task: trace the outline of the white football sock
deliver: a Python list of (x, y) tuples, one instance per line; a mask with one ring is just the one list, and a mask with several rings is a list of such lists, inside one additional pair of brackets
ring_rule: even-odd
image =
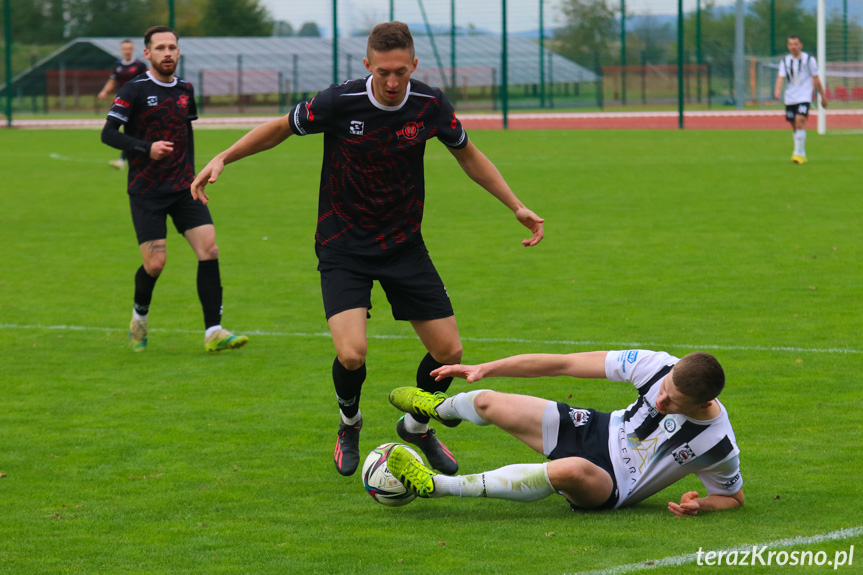
[(515, 464), (478, 474), (451, 477), (443, 475), (434, 475), (435, 489), (431, 497), (457, 496), (462, 497), (484, 497), (523, 502), (529, 502), (539, 500), (556, 493), (549, 480), (547, 470), (547, 462), (537, 464)]
[(353, 425), (360, 421), (362, 414), (360, 410), (358, 410), (355, 416), (350, 418), (347, 418), (344, 413), (340, 409), (340, 413), (342, 422), (348, 425)]
[(405, 414), (404, 419), (405, 429), (410, 433), (424, 433), (428, 431), (429, 427), (428, 422), (420, 422), (415, 419), (412, 414)]
[(218, 325), (211, 326), (205, 330), (205, 339), (210, 337), (212, 334), (218, 330), (222, 329), (222, 327), (219, 323)]
[(137, 321), (146, 321), (148, 316), (149, 315), (140, 315), (137, 311), (133, 309), (133, 318)]
[(797, 145), (798, 150), (797, 154), (802, 156), (806, 156), (805, 146), (806, 138), (806, 130), (800, 129), (795, 132), (795, 138)]
[(491, 423), (480, 417), (476, 411), (474, 404), (475, 397), (482, 392), (491, 390), (476, 390), (468, 392), (460, 393), (445, 400), (437, 407), (436, 412), (444, 419), (459, 419), (469, 421), (479, 426), (485, 426)]

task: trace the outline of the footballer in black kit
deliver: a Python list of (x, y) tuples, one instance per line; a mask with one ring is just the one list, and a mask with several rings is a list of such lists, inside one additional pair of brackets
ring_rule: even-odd
[(297, 135), (324, 133), (324, 159), (322, 164), (316, 245), (358, 255), (382, 255), (419, 241), (425, 194), (423, 157), (427, 140), (436, 137), (450, 148), (461, 149), (467, 145), (468, 138), (444, 92), (412, 79), (404, 100), (400, 106), (388, 107), (377, 102), (371, 93), (371, 77), (347, 82), (322, 91), (310, 101), (299, 104), (289, 115), (292, 132)]
[[(130, 194), (139, 194), (187, 191), (195, 176), (194, 159), (194, 148), (191, 121), (198, 119), (192, 84), (175, 76), (170, 83), (160, 81), (147, 72), (134, 79), (119, 91), (108, 114), (108, 126), (115, 127), (108, 143), (129, 153), (128, 190)], [(173, 143), (173, 152), (161, 161), (152, 161), (149, 155), (152, 143), (161, 140)], [(204, 208), (198, 217), (205, 219), (204, 223), (212, 223), (205, 206), (199, 206)], [(118, 130), (122, 124), (125, 133), (121, 134)]]
[(451, 105), (442, 91), (413, 80), (409, 84), (404, 101), (398, 106), (385, 106), (374, 100), (370, 77), (347, 82), (322, 91), (310, 101), (298, 104), (289, 115), (291, 130), (298, 135), (324, 132), (324, 156), (321, 173), (316, 242), (327, 319), (342, 311), (362, 307), (371, 309), (370, 292), (372, 280), (379, 280), (392, 306), (394, 318), (400, 320), (428, 320), (451, 316), (453, 312), (445, 288), (426, 251), (421, 233), (425, 194), (423, 158), (427, 139), (436, 138), (452, 149), (463, 149), (468, 143), (468, 138)]
[(115, 79), (118, 89), (123, 87), (126, 83), (147, 71), (147, 65), (139, 60), (135, 60), (127, 62), (121, 59), (116, 61), (109, 79)]
[[(134, 58), (134, 43), (128, 39), (124, 39), (120, 45), (122, 57), (115, 62), (112, 68), (109, 78), (98, 95), (98, 100), (104, 100), (107, 96), (109, 92), (116, 92), (131, 80), (147, 71), (148, 67), (146, 63)], [(108, 163), (118, 169), (124, 169), (126, 166), (126, 155), (124, 150), (119, 160), (114, 160)]]
[[(319, 189), (319, 209), (315, 243), (325, 312), (336, 352), (331, 371), (341, 418), (333, 458), (338, 473), (351, 476), (360, 464), (359, 437), (363, 422), (359, 399), (366, 376), (367, 330), (373, 281), (381, 283), (395, 319), (409, 321), (427, 352), (416, 370), (416, 386), (431, 392), (446, 390), (452, 378), (435, 379), (430, 372), (444, 364), (459, 364), (463, 348), (448, 293), (427, 252), (421, 233), (425, 194), (423, 157), (427, 140), (440, 139), (470, 178), (510, 209), (518, 221), (532, 232), (522, 243), (533, 247), (543, 239), (543, 221), (517, 198), (494, 165), (471, 143), (444, 92), (410, 78), (418, 63), (408, 25), (401, 22), (387, 22), (375, 26), (370, 35), (364, 65), (371, 75), (327, 88), (308, 101), (300, 103), (286, 115), (257, 127), (208, 163), (191, 185), (191, 195), (205, 203), (210, 201), (204, 187), (215, 182), (227, 164), (278, 145), (292, 135), (324, 134), (324, 150)], [(428, 425), (430, 417), (410, 412), (396, 423), (397, 436), (422, 450), (432, 467), (446, 474), (456, 474), (459, 462)]]
[(145, 37), (145, 53), (153, 69), (138, 76), (121, 88), (114, 100), (102, 133), (102, 142), (128, 153), (129, 160), (128, 183), (127, 187), (133, 222), (143, 262), (136, 274), (133, 315), (129, 332), (130, 345), (134, 351), (146, 351), (148, 339), (148, 313), (155, 284), (165, 265), (167, 249), (167, 216), (171, 216), (175, 229), (186, 238), (198, 258), (197, 289), (204, 316), (206, 351), (213, 352), (241, 347), (248, 341), (247, 337), (233, 334), (221, 327), (222, 291), (214, 226), (208, 208), (192, 199), (188, 190), (195, 177), (192, 121), (198, 118), (193, 86), (173, 74), (180, 56), (177, 37), (170, 28), (160, 26), (149, 29)]

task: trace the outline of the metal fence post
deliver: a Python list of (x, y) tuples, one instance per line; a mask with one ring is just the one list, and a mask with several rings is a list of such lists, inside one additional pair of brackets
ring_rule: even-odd
[(243, 79), (242, 58), (242, 54), (238, 54), (237, 57), (237, 104), (239, 113), (244, 113), (243, 98)]
[(775, 58), (776, 54), (775, 24), (776, 23), (775, 6), (775, 0), (770, 0), (770, 17), (769, 21), (770, 25), (770, 56)]
[(603, 81), (602, 72), (600, 64), (600, 55), (597, 50), (594, 54), (595, 58), (594, 58), (596, 81), (596, 101), (597, 105), (600, 109), (604, 109), (603, 86)]
[(203, 69), (199, 71), (198, 79), (199, 93), (199, 99), (197, 108), (199, 114), (203, 114), (204, 110), (204, 71)]
[(678, 0), (678, 28), (677, 32), (678, 38), (677, 61), (678, 69), (678, 100), (679, 128), (684, 130), (684, 86), (683, 77), (684, 69), (683, 46), (683, 27), (684, 23), (683, 14), (683, 0)]
[(286, 113), (286, 97), (285, 80), (283, 72), (279, 69), (278, 76), (278, 91), (279, 113), (283, 115)]
[(696, 62), (698, 66), (697, 71), (697, 92), (698, 102), (701, 103), (701, 66), (703, 62), (702, 48), (701, 7), (701, 0), (697, 0), (696, 7)]
[(546, 108), (545, 97), (545, 68), (544, 55), (545, 49), (544, 38), (545, 34), (544, 29), (544, 17), (543, 13), (544, 4), (544, 0), (539, 0), (539, 86), (540, 108)]
[(453, 91), (453, 98), (457, 98), (457, 92), (456, 61), (456, 23), (455, 0), (451, 0), (450, 9), (451, 28), (450, 31), (450, 44), (451, 56), (450, 60), (451, 72), (451, 87)]
[(501, 86), (501, 103), (503, 119), (503, 130), (508, 129), (508, 66), (507, 43), (507, 0), (502, 0), (502, 46), (501, 57), (502, 61)]
[(734, 67), (734, 93), (737, 109), (743, 109), (745, 105), (744, 61), (745, 25), (745, 11), (744, 0), (737, 0), (736, 5), (735, 36)]
[(647, 104), (646, 73), (647, 61), (647, 55), (646, 50), (642, 50), (641, 55), (641, 84), (642, 104), (645, 105)]
[(4, 16), (5, 24), (4, 28), (5, 40), (5, 76), (6, 86), (5, 90), (6, 94), (6, 106), (7, 124), (10, 129), (12, 126), (12, 73), (11, 61), (12, 43), (11, 20), (11, 0), (4, 0)]
[(292, 72), (292, 83), (291, 104), (293, 105), (298, 98), (295, 94), (298, 94), (298, 54), (293, 54), (292, 63), (293, 63)]
[(332, 72), (333, 84), (339, 84), (338, 71), (338, 38), (337, 15), (337, 10), (338, 0), (332, 0), (332, 13), (333, 21), (332, 19), (333, 31), (332, 56)]
[(627, 72), (626, 68), (627, 64), (626, 49), (626, 4), (625, 0), (621, 0), (621, 33), (620, 37), (621, 47), (621, 91), (622, 105), (626, 105), (627, 101)]

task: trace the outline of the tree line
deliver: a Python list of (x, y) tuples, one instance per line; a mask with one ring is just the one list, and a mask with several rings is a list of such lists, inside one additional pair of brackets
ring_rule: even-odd
[[(589, 68), (593, 68), (598, 60), (603, 65), (621, 65), (621, 2), (617, 0), (563, 0), (561, 6), (564, 23), (554, 32), (549, 48)], [(814, 52), (816, 44), (816, 14), (802, 6), (802, 0), (774, 0), (773, 31), (775, 44), (771, 47), (771, 0), (755, 0), (746, 2), (745, 31), (745, 53), (752, 55), (766, 56), (785, 54), (787, 36), (797, 34), (808, 51)], [(695, 62), (700, 49), (702, 62), (712, 64), (717, 71), (732, 66), (735, 42), (736, 11), (733, 5), (716, 6), (716, 0), (702, 0), (700, 39), (697, 34), (697, 13), (692, 9), (684, 15), (683, 49), (690, 62)], [(677, 59), (677, 24), (675, 19), (649, 14), (634, 15), (628, 12), (626, 16), (626, 60), (628, 65), (675, 63)], [(827, 30), (841, 30), (841, 14), (834, 10), (828, 15)], [(861, 28), (857, 22), (849, 22), (850, 35), (861, 39)]]
[[(168, 22), (168, 0), (11, 0), (14, 41), (19, 44), (32, 45), (60, 44), (77, 37), (140, 37), (149, 25)], [(620, 44), (621, 0), (545, 0), (549, 6), (558, 9), (561, 17), (551, 39), (547, 43), (547, 48), (592, 69), (597, 61), (605, 65), (621, 64)], [(285, 36), (318, 37), (322, 34), (316, 22), (306, 22), (295, 28), (290, 22), (275, 20), (261, 0), (175, 0), (175, 28), (184, 36)], [(747, 54), (766, 55), (784, 53), (788, 34), (798, 34), (806, 47), (814, 51), (816, 39), (816, 14), (802, 6), (802, 0), (772, 0), (775, 8), (775, 46), (770, 46), (771, 0), (747, 1), (745, 50)], [(735, 40), (735, 14), (733, 5), (716, 6), (716, 0), (702, 0), (700, 39), (696, 35), (696, 13), (692, 10), (686, 13), (684, 27), (684, 50), (693, 62), (700, 50), (703, 62), (710, 62), (718, 68), (730, 66)], [(656, 15), (626, 13), (626, 59), (628, 64), (676, 62), (677, 41), (676, 22)], [(828, 14), (828, 30), (842, 16), (835, 11)], [(852, 21), (850, 29), (855, 38), (861, 35), (861, 27)]]
[[(169, 20), (168, 0), (11, 0), (11, 8), (14, 43), (34, 45), (58, 44), (77, 37), (141, 37), (147, 28), (156, 24), (167, 24)], [(184, 36), (291, 36), (320, 37), (321, 33), (316, 22), (306, 22), (295, 28), (290, 22), (275, 20), (260, 0), (175, 0), (175, 28)], [(0, 24), (4, 20), (0, 9)]]

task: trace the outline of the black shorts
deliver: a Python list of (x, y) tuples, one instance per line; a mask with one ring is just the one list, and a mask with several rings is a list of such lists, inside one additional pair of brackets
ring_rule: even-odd
[(316, 245), (324, 306), (327, 319), (343, 311), (359, 308), (371, 309), (371, 293), (373, 281), (378, 280), (392, 308), (393, 317), (397, 320), (430, 320), (451, 317), (454, 313), (446, 289), (430, 258), (424, 243), (420, 241), (391, 254), (380, 256), (357, 256)]
[(139, 245), (149, 241), (167, 238), (167, 216), (170, 215), (178, 233), (183, 234), (188, 230), (202, 225), (213, 224), (213, 220), (207, 207), (201, 203), (192, 199), (189, 189), (181, 191), (156, 194), (129, 194), (132, 218)]
[(794, 122), (795, 116), (799, 115), (808, 118), (810, 106), (809, 102), (787, 105), (786, 106), (786, 120), (790, 122)]
[[(604, 470), (610, 475), (613, 483), (612, 495), (597, 509), (613, 509), (619, 499), (619, 492), (613, 465), (610, 458), (608, 446), (610, 414), (590, 409), (574, 408), (562, 402), (557, 402), (557, 408), (560, 418), (558, 433), (557, 444), (548, 455), (548, 459), (553, 460), (569, 457), (579, 457), (587, 460)], [(572, 504), (572, 509), (581, 509)]]

